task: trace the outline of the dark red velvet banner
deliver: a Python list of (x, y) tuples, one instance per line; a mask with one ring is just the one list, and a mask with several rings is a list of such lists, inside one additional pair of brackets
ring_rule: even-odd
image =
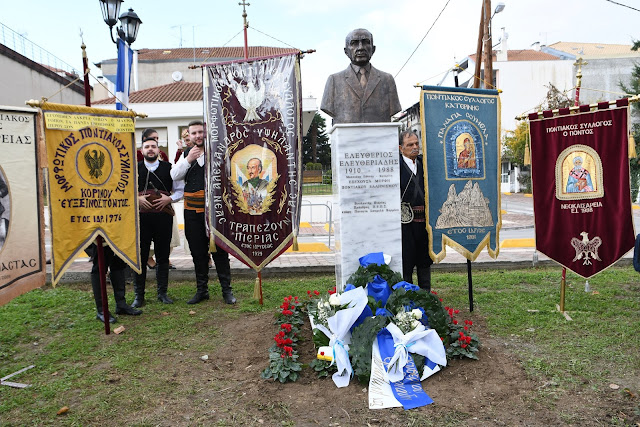
[(629, 181), (628, 140), (628, 107), (623, 107), (561, 116), (530, 119), (534, 207), (537, 250), (572, 271), (585, 278), (589, 278), (612, 265), (634, 247), (634, 233)]
[(301, 162), (301, 90), (299, 59), (297, 54), (264, 59), (212, 65), (206, 68), (204, 77), (205, 113), (207, 120), (207, 179), (206, 192), (208, 225), (217, 244), (248, 266), (259, 271), (293, 244), (298, 229), (301, 194), (300, 166)]

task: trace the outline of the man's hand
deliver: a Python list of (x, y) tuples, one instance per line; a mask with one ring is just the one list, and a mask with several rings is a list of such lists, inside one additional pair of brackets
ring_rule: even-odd
[(153, 201), (152, 204), (154, 209), (159, 211), (163, 210), (166, 206), (170, 204), (172, 201), (171, 197), (165, 194), (162, 194), (161, 197)]
[(203, 152), (202, 148), (197, 146), (193, 146), (190, 150), (186, 158), (189, 163), (191, 164), (197, 160)]
[(145, 194), (146, 195), (139, 195), (138, 198), (139, 204), (139, 208), (145, 210), (151, 210), (153, 207), (151, 203), (147, 199), (149, 195)]

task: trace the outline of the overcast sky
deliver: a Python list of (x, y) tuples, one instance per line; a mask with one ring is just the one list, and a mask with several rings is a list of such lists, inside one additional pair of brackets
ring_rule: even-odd
[[(419, 90), (413, 87), (416, 83), (436, 85), (455, 62), (475, 52), (482, 0), (370, 0), (366, 2), (343, 0), (248, 0), (249, 45), (293, 47), (318, 50), (302, 59), (303, 94), (317, 97), (319, 106), (327, 76), (348, 66), (348, 59), (343, 52), (345, 35), (352, 29), (363, 27), (372, 32), (377, 49), (371, 61), (377, 68), (395, 75), (402, 107), (407, 108), (419, 100)], [(502, 27), (507, 28), (509, 49), (528, 49), (535, 42), (550, 44), (561, 41), (631, 44), (634, 38), (640, 38), (640, 12), (602, 0), (504, 0), (505, 10), (493, 17), (493, 45), (499, 42)], [(102, 17), (98, 0), (69, 0), (62, 2), (40, 0), (4, 1), (0, 22), (77, 68), (81, 69), (80, 30), (82, 30), (90, 61), (95, 62), (116, 57), (116, 50)], [(120, 13), (131, 7), (143, 20), (134, 48), (160, 48), (222, 46), (232, 39), (228, 46), (242, 46), (242, 9), (237, 0), (186, 0), (178, 1), (156, 0), (125, 0)], [(435, 24), (407, 65), (402, 67), (434, 22)], [(640, 10), (640, 0), (619, 0), (619, 2)], [(99, 75), (99, 70), (92, 67), (92, 74)], [(499, 3), (492, 0), (493, 9)]]

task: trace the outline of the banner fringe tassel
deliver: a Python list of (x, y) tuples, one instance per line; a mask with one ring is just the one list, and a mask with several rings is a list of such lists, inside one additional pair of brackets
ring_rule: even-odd
[(635, 140), (633, 134), (630, 133), (628, 141), (628, 145), (629, 145), (628, 149), (629, 153), (629, 159), (633, 159), (637, 157), (637, 154), (635, 146)]

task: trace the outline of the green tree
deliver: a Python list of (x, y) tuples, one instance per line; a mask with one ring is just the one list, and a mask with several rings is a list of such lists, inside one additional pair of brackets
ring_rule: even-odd
[(320, 114), (316, 112), (313, 119), (308, 132), (303, 139), (303, 163), (320, 163), (326, 167), (330, 167), (331, 163), (331, 148), (329, 142), (329, 138), (326, 134), (326, 124), (325, 120)]
[[(631, 196), (634, 203), (637, 199), (640, 185), (640, 159), (637, 155), (636, 158), (630, 159), (630, 176)], [(640, 153), (640, 106), (635, 102), (631, 107), (631, 113), (632, 121), (631, 130), (635, 143), (636, 154)], [(624, 84), (621, 80), (619, 86), (626, 94), (636, 94), (640, 93), (640, 65), (635, 63), (631, 75), (631, 79), (628, 85)], [(635, 41), (632, 50), (638, 50), (640, 47), (640, 41)]]
[(522, 166), (524, 165), (524, 156), (526, 146), (529, 139), (529, 126), (527, 121), (521, 120), (514, 131), (506, 131), (503, 141), (503, 152), (502, 157), (503, 159)]

